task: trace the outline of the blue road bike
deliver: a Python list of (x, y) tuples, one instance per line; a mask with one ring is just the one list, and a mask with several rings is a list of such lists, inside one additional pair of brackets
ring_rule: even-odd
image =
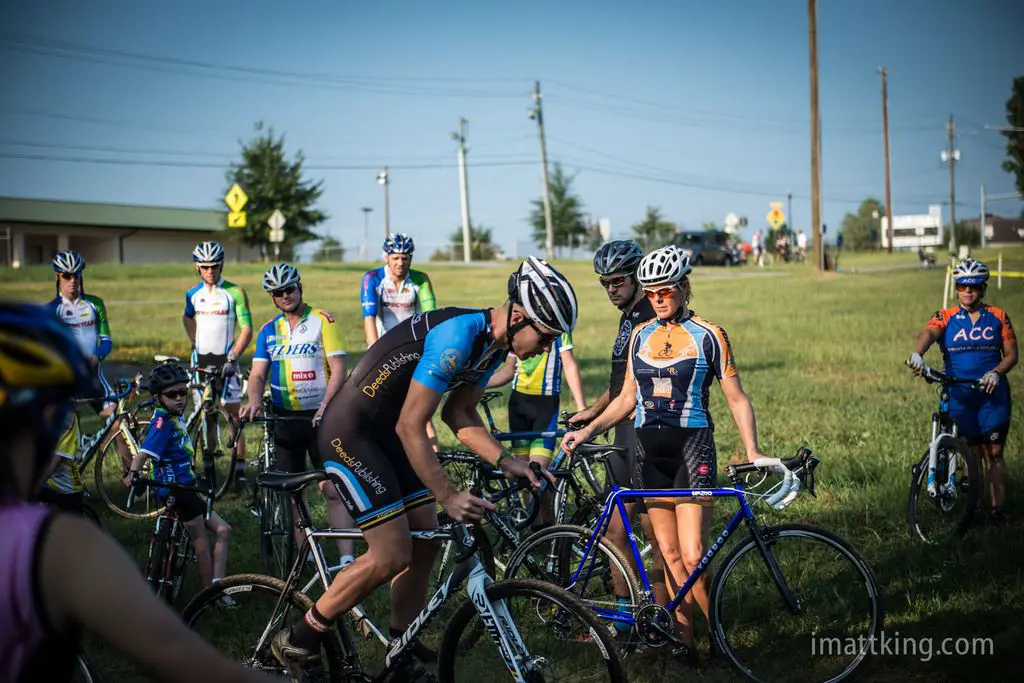
[[(673, 613), (743, 523), (748, 532), (725, 558), (710, 584), (708, 618), (713, 643), (735, 669), (756, 681), (842, 681), (864, 664), (883, 628), (882, 599), (870, 568), (854, 547), (833, 533), (805, 524), (761, 525), (749, 499), (760, 499), (778, 510), (788, 506), (804, 487), (814, 496), (814, 471), (820, 460), (804, 447), (792, 459), (761, 458), (751, 463), (729, 465), (726, 470), (731, 486), (711, 489), (629, 490), (614, 486), (593, 529), (559, 525), (534, 534), (508, 559), (506, 580), (523, 574), (536, 577), (536, 566), (543, 565), (549, 572), (545, 578), (571, 590), (613, 628), (627, 635), (618, 640), (625, 654), (678, 642)], [(656, 603), (624, 505), (633, 498), (734, 498), (738, 509), (666, 606)], [(620, 515), (631, 539), (632, 562), (600, 542), (613, 515)], [(609, 595), (608, 573), (619, 572), (626, 578), (630, 596)], [(754, 492), (773, 473), (783, 479), (764, 493)], [(746, 489), (746, 479), (760, 475), (760, 480)]]

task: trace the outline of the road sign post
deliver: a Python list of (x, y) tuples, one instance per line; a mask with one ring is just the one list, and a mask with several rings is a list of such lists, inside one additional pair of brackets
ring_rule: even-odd
[(235, 182), (224, 197), (224, 201), (230, 210), (227, 217), (227, 226), (230, 228), (242, 228), (247, 225), (246, 214), (243, 210), (248, 201), (248, 196), (239, 185)]
[(276, 209), (267, 222), (270, 228), (269, 235), (269, 241), (274, 244), (275, 259), (279, 259), (280, 249), (280, 243), (284, 241), (284, 232), (283, 228), (286, 223), (286, 219), (280, 210)]

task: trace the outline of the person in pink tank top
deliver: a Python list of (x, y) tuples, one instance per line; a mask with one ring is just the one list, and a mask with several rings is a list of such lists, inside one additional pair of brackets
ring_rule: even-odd
[(77, 663), (80, 633), (94, 633), (157, 681), (180, 683), (199, 681), (266, 683), (275, 680), (227, 660), (191, 630), (147, 588), (134, 562), (119, 545), (88, 520), (57, 512), (31, 500), (54, 467), (55, 448), (74, 396), (87, 396), (102, 392), (84, 356), (66, 329), (42, 306), (0, 302), (0, 431), (5, 437), (0, 453), (0, 683), (70, 682)]

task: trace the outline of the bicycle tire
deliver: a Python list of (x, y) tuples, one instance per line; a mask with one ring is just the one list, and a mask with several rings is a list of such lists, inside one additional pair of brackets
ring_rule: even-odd
[(260, 487), (259, 498), (260, 541), (262, 565), (266, 574), (282, 579), (286, 578), (294, 562), (296, 547), (293, 531), (291, 500), (287, 494)]
[[(134, 499), (139, 506), (127, 509), (128, 490), (121, 481), (124, 469), (120, 453), (113, 444), (117, 433), (113, 432), (104, 439), (94, 465), (94, 478), (98, 494), (110, 510), (121, 517), (138, 520), (155, 518), (164, 508), (164, 504), (158, 501), (154, 491), (148, 488)], [(108, 490), (104, 467), (105, 463), (115, 479), (114, 489)], [(145, 467), (151, 471), (151, 461), (147, 460)], [(153, 502), (152, 510), (148, 507)]]
[[(616, 600), (610, 577), (603, 574), (600, 566), (596, 567), (601, 585), (611, 591), (611, 599), (597, 599), (589, 582), (569, 585), (578, 564), (575, 555), (570, 555), (574, 547), (585, 546), (593, 533), (581, 527), (569, 525), (558, 525), (541, 530), (524, 540), (510, 558), (503, 576), (503, 580), (516, 580), (527, 578), (549, 582), (572, 593), (577, 599), (591, 607), (605, 605), (621, 611), (623, 607)], [(646, 601), (646, 592), (638, 578), (631, 561), (605, 537), (601, 536), (591, 553), (600, 553), (609, 570), (619, 572), (622, 576), (629, 594), (630, 610), (635, 612), (638, 606)], [(555, 567), (542, 569), (532, 554), (535, 550), (543, 553), (542, 544), (554, 543)], [(619, 645), (629, 645), (631, 641), (627, 640)]]
[[(950, 453), (954, 453), (962, 460), (967, 471), (967, 483), (964, 509), (959, 515), (951, 514), (951, 533), (931, 532), (925, 530), (931, 524), (922, 522), (918, 508), (919, 502), (938, 513), (940, 517), (946, 516), (950, 496), (942, 492), (934, 498), (927, 493), (927, 481), (929, 454), (927, 449), (921, 460), (912, 470), (906, 517), (908, 533), (912, 538), (917, 538), (926, 543), (938, 543), (948, 539), (962, 537), (970, 527), (978, 504), (983, 483), (977, 459), (963, 440), (949, 436), (942, 436), (937, 445), (937, 481), (944, 481)], [(952, 495), (954, 505), (964, 485), (962, 481)]]
[[(212, 459), (215, 479), (214, 496), (215, 500), (219, 500), (228, 492), (234, 479), (235, 473), (232, 453), (226, 453), (220, 448), (221, 444), (215, 444), (211, 447), (207, 442), (206, 433), (202, 430), (203, 420), (199, 419), (195, 422), (189, 434), (195, 447), (194, 470), (204, 482), (207, 475), (205, 460), (208, 452), (214, 453)], [(219, 435), (223, 426), (230, 433), (232, 419), (223, 406), (217, 406), (205, 419), (214, 421), (213, 430)], [(217, 466), (226, 461), (227, 466), (222, 468)], [(219, 470), (226, 469), (225, 473)]]
[[(830, 655), (833, 639), (845, 646), (851, 641), (862, 646), (866, 641), (859, 638), (878, 638), (883, 630), (884, 612), (881, 595), (870, 567), (855, 548), (839, 536), (812, 526), (801, 524), (787, 524), (760, 529), (766, 548), (777, 563), (794, 596), (805, 610), (808, 606), (807, 590), (793, 588), (793, 580), (799, 573), (808, 578), (812, 586), (822, 586), (822, 594), (830, 607), (842, 602), (835, 585), (822, 579), (827, 573), (838, 574), (844, 569), (852, 571), (850, 583), (858, 603), (862, 589), (866, 598), (867, 621), (862, 633), (843, 636), (821, 635), (835, 628), (840, 617), (826, 614), (816, 620), (804, 614), (801, 621), (807, 625), (809, 644), (793, 634), (793, 629), (770, 623), (766, 625), (767, 637), (757, 640), (744, 633), (728, 634), (722, 619), (732, 617), (732, 607), (722, 607), (726, 586), (742, 559), (754, 552), (755, 567), (770, 573), (768, 577), (737, 575), (736, 583), (740, 588), (765, 587), (770, 597), (766, 602), (778, 613), (788, 613), (754, 537), (750, 535), (725, 558), (711, 585), (709, 620), (714, 641), (734, 669), (751, 679), (763, 683), (774, 681), (797, 681), (801, 675), (812, 676), (811, 680), (837, 683), (850, 677), (863, 666), (871, 652), (861, 650), (848, 665), (837, 674), (823, 679), (817, 667), (825, 661), (824, 657), (814, 657), (816, 643), (828, 644)], [(806, 551), (796, 551), (793, 561), (783, 568), (778, 556), (782, 539), (807, 539), (829, 550), (823, 563), (816, 565), (808, 560)], [(778, 676), (769, 677), (736, 652), (739, 645), (746, 645), (756, 656), (763, 655), (767, 662), (781, 670)], [(744, 596), (737, 601), (736, 613), (747, 613), (759, 607), (756, 599)], [(779, 648), (766, 655), (765, 651), (773, 646)]]
[[(549, 629), (564, 623), (563, 616), (572, 615), (587, 629), (581, 638), (572, 639), (563, 637), (559, 640), (558, 659), (574, 654), (572, 645), (591, 643), (600, 654), (569, 664), (575, 672), (585, 663), (596, 664), (602, 675), (588, 680), (605, 680), (615, 683), (627, 681), (626, 673), (607, 628), (589, 608), (568, 592), (545, 582), (527, 579), (488, 584), (484, 592), (490, 601), (505, 601), (514, 596), (526, 597), (534, 604), (533, 610), (537, 616), (546, 615), (550, 618), (542, 623)], [(456, 667), (456, 658), (467, 650), (461, 643), (461, 635), (467, 627), (477, 631), (469, 622), (479, 614), (472, 600), (466, 600), (456, 612), (445, 631), (438, 657), (438, 678), (441, 683), (454, 683), (458, 680), (494, 680), (486, 677), (482, 678), (464, 663)], [(539, 657), (538, 659), (549, 667), (555, 657)], [(456, 680), (456, 668), (462, 676)], [(530, 634), (535, 634), (537, 629), (529, 629)], [(528, 674), (525, 680), (535, 680)]]
[[(226, 652), (226, 642), (228, 638), (237, 639), (241, 625), (255, 626), (256, 638), (266, 629), (271, 629), (271, 637), (276, 629), (289, 627), (292, 622), (302, 617), (313, 605), (313, 601), (306, 595), (293, 589), (285, 595), (286, 585), (284, 581), (270, 576), (255, 574), (240, 574), (227, 577), (203, 589), (188, 603), (182, 612), (182, 621), (220, 652), (250, 668), (275, 671), (280, 675), (288, 676), (270, 652), (269, 638), (265, 644), (265, 650), (254, 657), (252, 651), (257, 642), (242, 647), (246, 657), (239, 656), (237, 651)], [(269, 621), (246, 619), (244, 605), (225, 609), (221, 601), (225, 596), (234, 600), (251, 594), (260, 594), (270, 599), (269, 604), (273, 607), (282, 596), (291, 611), (281, 616), (280, 622), (272, 626)], [(322, 640), (324, 666), (329, 675), (329, 680), (340, 680), (343, 663), (340, 641), (335, 633)], [(214, 625), (209, 632), (199, 629), (199, 623), (205, 616), (211, 618), (221, 617), (227, 624)]]
[(76, 670), (71, 682), (75, 683), (99, 683), (101, 679), (98, 676), (94, 667), (84, 652), (79, 652), (77, 659)]
[(170, 538), (170, 531), (167, 527), (173, 524), (172, 520), (166, 518), (166, 524), (162, 526), (160, 530), (154, 532), (150, 541), (150, 547), (145, 574), (146, 580), (155, 595), (161, 598), (165, 598), (165, 582), (169, 570), (168, 565), (169, 559), (168, 550)]

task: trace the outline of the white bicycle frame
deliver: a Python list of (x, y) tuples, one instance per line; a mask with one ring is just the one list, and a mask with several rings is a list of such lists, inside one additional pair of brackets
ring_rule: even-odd
[[(943, 437), (957, 438), (958, 434), (957, 426), (953, 424), (951, 432), (940, 431), (938, 412), (932, 415), (932, 439), (929, 446), (929, 454), (927, 478), (927, 488), (929, 496), (933, 498), (938, 495), (940, 487), (936, 481), (936, 476), (938, 453), (938, 445)], [(946, 481), (941, 484), (943, 491), (955, 489), (957, 481), (957, 459), (952, 459), (949, 464)]]

